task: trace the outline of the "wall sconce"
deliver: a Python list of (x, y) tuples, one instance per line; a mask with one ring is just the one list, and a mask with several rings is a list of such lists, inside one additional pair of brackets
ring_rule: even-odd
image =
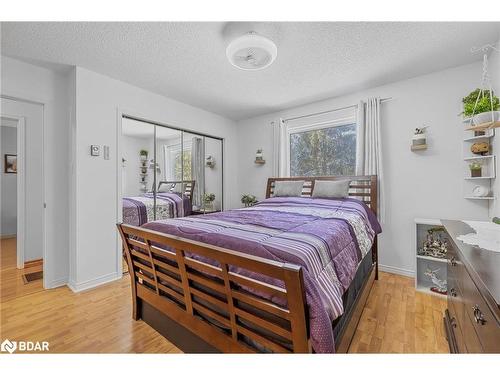
[(214, 158), (212, 158), (214, 157), (210, 155), (206, 157), (206, 166), (210, 168), (214, 168), (216, 163)]
[(255, 160), (255, 164), (261, 164), (259, 165), (265, 164), (265, 160), (263, 158), (263, 154), (262, 149), (258, 149), (256, 153)]

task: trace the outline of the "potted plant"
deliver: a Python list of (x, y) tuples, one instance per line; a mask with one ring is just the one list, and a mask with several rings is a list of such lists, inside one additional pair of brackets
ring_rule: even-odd
[(249, 207), (254, 205), (258, 202), (255, 196), (254, 195), (244, 194), (246, 195), (242, 195), (241, 202), (243, 203), (245, 207)]
[(141, 150), (140, 151), (140, 158), (142, 161), (146, 161), (148, 157), (148, 151), (143, 149)]
[(215, 199), (215, 194), (213, 193), (205, 193), (203, 197), (204, 206), (204, 210), (207, 211), (212, 211), (214, 210), (213, 203)]
[(498, 97), (491, 91), (491, 99), (489, 90), (482, 90), (478, 88), (472, 92), (462, 100), (464, 109), (463, 114), (464, 118), (472, 117), (473, 123), (477, 125), (490, 122), (497, 122), (500, 118), (500, 102)]
[(469, 166), (471, 173), (471, 177), (481, 177), (482, 175), (482, 167), (480, 163), (476, 161), (471, 163), (470, 162)]

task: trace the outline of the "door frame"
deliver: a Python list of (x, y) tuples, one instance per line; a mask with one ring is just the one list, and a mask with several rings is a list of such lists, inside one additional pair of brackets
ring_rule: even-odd
[(16, 137), (17, 149), (17, 172), (16, 176), (17, 180), (16, 182), (17, 198), (17, 213), (16, 248), (17, 269), (21, 269), (24, 268), (25, 227), (25, 201), (26, 197), (25, 174), (25, 118), (18, 116), (0, 113), (0, 117), (6, 119), (13, 120), (17, 122), (16, 130), (17, 129)]

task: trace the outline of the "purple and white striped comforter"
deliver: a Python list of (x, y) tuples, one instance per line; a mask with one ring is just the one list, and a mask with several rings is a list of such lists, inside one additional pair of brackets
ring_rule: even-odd
[[(154, 199), (152, 193), (147, 193), (142, 196), (132, 197), (125, 197), (122, 199), (123, 205), (123, 222), (131, 225), (140, 226), (155, 219)], [(173, 193), (161, 192), (156, 194), (156, 219), (159, 220), (163, 219), (187, 216), (191, 213), (191, 201), (187, 195), (179, 193)]]
[[(150, 229), (222, 247), (265, 258), (299, 265), (303, 267), (304, 282), (310, 322), (310, 335), (313, 349), (319, 353), (335, 352), (332, 322), (343, 313), (342, 295), (349, 286), (355, 275), (359, 263), (370, 250), (375, 235), (381, 232), (381, 228), (373, 212), (361, 201), (349, 198), (345, 199), (291, 198), (277, 197), (267, 199), (252, 207), (193, 217), (161, 220), (148, 223), (143, 227)], [(239, 269), (232, 271), (278, 285), (278, 281), (244, 270)]]

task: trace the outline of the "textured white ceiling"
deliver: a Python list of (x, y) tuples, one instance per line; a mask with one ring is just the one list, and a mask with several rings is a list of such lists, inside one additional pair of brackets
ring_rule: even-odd
[[(302, 22), (278, 23), (201, 23), (197, 22), (175, 23), (2, 23), (2, 54), (14, 57), (60, 64), (78, 65), (233, 119), (242, 119), (403, 79), (478, 60), (481, 55), (471, 55), (469, 51), (472, 46), (495, 42), (499, 35), (500, 23), (353, 23), (331, 22), (318, 23)], [(272, 67), (259, 71), (242, 71), (232, 67), (226, 59), (225, 49), (230, 39), (249, 30), (254, 30), (274, 40), (278, 47), (278, 56)]]

